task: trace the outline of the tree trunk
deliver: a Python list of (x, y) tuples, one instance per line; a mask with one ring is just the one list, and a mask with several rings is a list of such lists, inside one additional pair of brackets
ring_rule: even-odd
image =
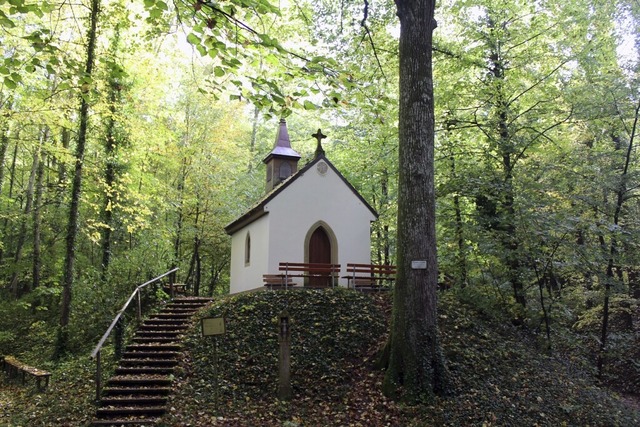
[[(5, 160), (6, 154), (9, 144), (10, 138), (9, 140), (10, 130), (9, 121), (7, 118), (2, 127), (2, 134), (0, 137), (0, 195), (2, 194), (2, 190), (4, 185), (5, 167)], [(0, 263), (2, 262), (4, 249), (0, 244)], [(1, 236), (4, 242), (4, 228)], [(12, 105), (9, 102), (8, 105)]]
[[(43, 178), (44, 180), (44, 151), (41, 149), (36, 172), (35, 193), (33, 207), (33, 232), (32, 279), (32, 285), (31, 289), (35, 289), (40, 286), (41, 271), (42, 267), (41, 248), (41, 232), (42, 218), (41, 211), (44, 187)], [(43, 137), (43, 144), (45, 144), (49, 137), (49, 129), (46, 127), (46, 133)]]
[[(456, 260), (457, 264), (456, 273), (456, 281), (460, 289), (464, 289), (467, 281), (467, 268), (466, 251), (463, 228), (463, 223), (460, 202), (460, 197), (457, 191), (453, 195), (454, 212), (455, 216), (455, 235), (457, 246), (457, 255)], [(452, 153), (451, 158), (451, 165), (452, 179), (457, 180), (457, 176), (455, 160), (455, 154)]]
[[(18, 135), (16, 135), (12, 159), (10, 170), (9, 180), (8, 199), (12, 199), (15, 182), (15, 173), (17, 160), (18, 150)], [(12, 253), (7, 249), (11, 248), (12, 244), (12, 239), (10, 235), (8, 235), (9, 221), (8, 216), (6, 216), (3, 221), (2, 226), (3, 245), (0, 254), (0, 260), (4, 259), (6, 249), (8, 254)]]
[[(611, 238), (608, 263), (607, 262), (603, 308), (603, 315), (601, 329), (600, 345), (597, 363), (598, 376), (602, 377), (604, 370), (604, 361), (606, 353), (608, 336), (609, 314), (609, 306), (612, 282), (614, 281), (614, 265), (618, 250), (618, 243), (615, 234)], [(635, 114), (634, 121), (625, 158), (625, 162), (616, 192), (616, 202), (613, 220), (613, 223), (616, 228), (619, 226), (621, 213), (627, 191), (627, 179), (629, 166), (633, 152), (634, 139), (640, 114), (640, 101), (635, 110)]]
[(45, 139), (48, 139), (48, 128), (45, 126), (40, 132), (37, 144), (34, 151), (32, 164), (24, 199), (25, 203), (23, 213), (21, 217), (19, 232), (17, 238), (14, 256), (14, 264), (12, 276), (10, 280), (10, 288), (14, 298), (19, 298), (19, 293), (18, 285), (21, 270), (20, 266), (22, 254), (27, 236), (27, 230), (28, 220), (31, 216), (32, 212), (34, 195), (35, 183), (39, 164), (41, 160), (41, 148)]
[[(89, 105), (88, 100), (90, 85), (83, 85), (81, 96), (81, 103), (79, 115), (79, 126), (75, 156), (75, 165), (72, 185), (70, 207), (67, 229), (65, 258), (63, 270), (62, 293), (60, 321), (55, 355), (56, 359), (61, 357), (68, 351), (68, 327), (70, 319), (72, 292), (74, 277), (75, 249), (79, 223), (79, 207), (82, 184), (83, 165), (87, 135), (87, 130), (89, 118)], [(97, 26), (100, 4), (100, 0), (92, 0), (91, 3), (89, 28), (84, 77), (90, 79), (93, 73), (95, 50), (97, 35)]]
[[(120, 100), (121, 85), (118, 77), (114, 75), (113, 71), (109, 78), (109, 116), (107, 124), (104, 145), (106, 161), (104, 176), (105, 176), (105, 191), (101, 215), (104, 224), (101, 231), (101, 249), (102, 255), (101, 266), (101, 278), (103, 282), (106, 280), (111, 258), (113, 211), (117, 198), (116, 193), (117, 155), (116, 151), (119, 141), (116, 141), (116, 127), (117, 123), (116, 119), (117, 107)], [(118, 49), (120, 37), (119, 27), (116, 27), (115, 33), (111, 43), (111, 54), (115, 57)]]
[(435, 0), (396, 0), (397, 12), (401, 24), (399, 46), (400, 74), (399, 137), (399, 177), (397, 259), (398, 270), (393, 299), (393, 311), (388, 352), (389, 358), (383, 386), (384, 393), (391, 397), (411, 402), (430, 400), (436, 394), (444, 393), (448, 388), (448, 380), (439, 341), (437, 323), (437, 268), (435, 218), (434, 159), (434, 110), (432, 65), (431, 61), (432, 43), (432, 32), (437, 26), (434, 18)]

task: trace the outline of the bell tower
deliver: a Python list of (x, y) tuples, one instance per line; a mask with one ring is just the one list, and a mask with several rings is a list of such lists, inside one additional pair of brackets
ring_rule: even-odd
[(267, 194), (281, 183), (292, 175), (297, 172), (298, 162), (301, 157), (291, 146), (287, 127), (285, 119), (281, 119), (274, 147), (270, 153), (263, 161), (266, 165), (266, 190)]

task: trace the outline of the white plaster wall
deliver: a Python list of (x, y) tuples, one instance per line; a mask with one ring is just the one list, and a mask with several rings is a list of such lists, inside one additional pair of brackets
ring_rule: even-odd
[[(270, 241), (268, 267), (268, 273), (277, 273), (279, 261), (304, 262), (304, 249), (305, 237), (312, 226), (319, 221), (324, 221), (336, 236), (338, 247), (338, 261), (342, 269), (340, 276), (346, 275), (346, 263), (370, 263), (370, 223), (376, 218), (371, 212), (330, 167), (323, 176), (318, 171), (317, 165), (325, 162), (320, 161), (290, 184), (288, 188), (268, 203), (265, 207), (269, 212)], [(341, 279), (340, 284), (346, 287), (346, 279)]]
[[(262, 287), (263, 284), (262, 275), (268, 273), (268, 252), (269, 230), (269, 215), (265, 215), (247, 226), (233, 234), (231, 242), (230, 292), (232, 294)], [(245, 265), (245, 244), (247, 232), (250, 232), (251, 242), (251, 253), (249, 265)]]

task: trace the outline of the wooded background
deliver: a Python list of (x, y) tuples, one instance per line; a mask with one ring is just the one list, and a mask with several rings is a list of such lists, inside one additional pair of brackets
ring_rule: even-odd
[[(38, 349), (51, 354), (59, 326), (69, 339), (60, 351), (83, 352), (96, 341), (135, 286), (177, 265), (179, 278), (197, 295), (223, 294), (228, 290), (229, 241), (222, 228), (263, 195), (264, 170), (261, 161), (273, 145), (278, 118), (286, 116), (293, 147), (309, 160), (315, 146), (310, 134), (320, 127), (329, 136), (325, 145), (328, 157), (381, 215), (372, 230), (372, 262), (395, 263), (398, 160), (398, 25), (394, 2), (343, 1), (281, 2), (277, 7), (264, 0), (239, 0), (218, 2), (93, 0), (32, 2), (0, 0), (0, 293), (0, 354)], [(640, 5), (637, 0), (493, 1), (442, 0), (435, 11), (438, 27), (434, 34), (435, 148), (439, 284), (486, 310), (506, 313), (515, 322), (539, 330), (545, 345), (552, 346), (555, 324), (569, 325), (611, 356), (631, 351), (624, 337), (631, 333), (640, 295), (638, 172), (636, 138), (640, 99), (638, 88)]]

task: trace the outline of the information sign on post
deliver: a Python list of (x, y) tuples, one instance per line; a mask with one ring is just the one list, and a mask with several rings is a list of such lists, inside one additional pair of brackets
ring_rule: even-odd
[(201, 319), (201, 328), (203, 337), (211, 336), (214, 337), (214, 393), (215, 409), (218, 410), (218, 360), (217, 337), (225, 334), (225, 321), (224, 317), (218, 317), (216, 318), (205, 318)]
[(202, 331), (202, 336), (208, 336), (225, 335), (225, 324), (224, 317), (219, 317), (217, 318), (205, 318), (201, 319)]

